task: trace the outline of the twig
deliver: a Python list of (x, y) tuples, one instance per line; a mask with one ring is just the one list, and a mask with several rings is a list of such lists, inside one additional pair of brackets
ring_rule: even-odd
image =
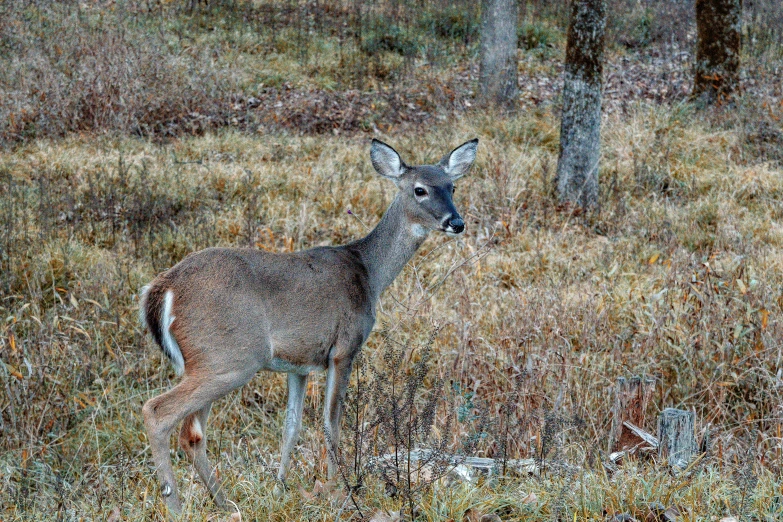
[(356, 219), (365, 229), (365, 230), (369, 230), (371, 228), (363, 221), (349, 209), (348, 208), (347, 213)]
[[(498, 463), (497, 459), (480, 457), (452, 455), (443, 455), (444, 460), (448, 461), (451, 466), (455, 467), (462, 465), (490, 472), (491, 470), (495, 469)], [(524, 472), (530, 474), (538, 474), (540, 467), (536, 459), (513, 459), (506, 462), (507, 467), (513, 468), (519, 472)], [(412, 462), (423, 461), (425, 464), (431, 460), (434, 452), (432, 450), (416, 448), (410, 452), (410, 459)], [(369, 460), (373, 464), (389, 461), (394, 459), (394, 454), (386, 454)]]

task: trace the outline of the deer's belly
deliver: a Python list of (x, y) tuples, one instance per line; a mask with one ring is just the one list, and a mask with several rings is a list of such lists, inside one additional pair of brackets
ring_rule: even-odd
[(270, 362), (267, 369), (276, 372), (291, 373), (301, 375), (307, 375), (312, 372), (325, 371), (325, 367), (321, 365), (311, 364), (299, 364), (293, 363), (282, 358), (273, 357)]
[(336, 336), (329, 332), (317, 336), (313, 330), (304, 331), (297, 329), (289, 332), (284, 335), (270, 336), (270, 346), (268, 362), (265, 366), (270, 370), (274, 371), (306, 375), (313, 371), (324, 371), (328, 364), (330, 351), (334, 345)]

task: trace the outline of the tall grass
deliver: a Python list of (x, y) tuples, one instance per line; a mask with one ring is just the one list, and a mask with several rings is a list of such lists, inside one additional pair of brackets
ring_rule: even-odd
[[(686, 112), (637, 106), (627, 121), (619, 118), (606, 127), (603, 208), (598, 216), (574, 216), (552, 204), (547, 183), (555, 152), (549, 141), (524, 129), (546, 125), (549, 115), (500, 119), (476, 114), (415, 136), (388, 136), (412, 162), (432, 161), (447, 145), (474, 134), (482, 139), (477, 168), (457, 189), (457, 203), (468, 218), (469, 235), (459, 242), (433, 237), (383, 299), (378, 316), (400, 343), (424, 341), (434, 321), (441, 329), (433, 344), (432, 370), (460, 393), (467, 405), (507, 424), (480, 439), (476, 455), (504, 457), (544, 457), (578, 464), (589, 473), (597, 471), (610, 421), (611, 385), (616, 377), (643, 373), (658, 379), (653, 409), (673, 406), (697, 411), (699, 430), (711, 425), (712, 457), (692, 488), (734, 487), (729, 473), (739, 462), (751, 468), (765, 492), (780, 475), (781, 272), (779, 268), (781, 175), (772, 163), (741, 163), (739, 134), (708, 127)], [(47, 510), (98, 515), (119, 504), (130, 517), (143, 518), (159, 511), (139, 412), (142, 401), (168, 386), (174, 374), (136, 322), (136, 292), (142, 284), (190, 251), (213, 245), (247, 245), (279, 251), (346, 242), (367, 232), (361, 222), (374, 224), (394, 193), (370, 172), (363, 138), (265, 136), (262, 140), (232, 132), (183, 140), (164, 147), (134, 139), (41, 141), (3, 157), (2, 214), (9, 224), (3, 235), (3, 336), (2, 460), (6, 505), (20, 518)], [(265, 496), (274, 484), (267, 470), (274, 465), (284, 401), (283, 379), (264, 376), (217, 405), (210, 427), (210, 449), (242, 510), (259, 515), (281, 511), (280, 520), (317, 508)], [(322, 379), (313, 378), (295, 482), (324, 472), (325, 456), (318, 428)], [(556, 476), (522, 486), (563, 500), (563, 509), (574, 510), (586, 500), (565, 496)], [(566, 423), (554, 455), (542, 440), (552, 418), (581, 419), (577, 433)], [(592, 474), (581, 479), (590, 495), (621, 494)], [(201, 510), (203, 491), (199, 485), (186, 487), (193, 510)], [(471, 428), (456, 423), (449, 442), (458, 446)], [(378, 506), (389, 502), (370, 484), (366, 503)], [(616, 497), (613, 506), (641, 506), (641, 497)], [(718, 508), (702, 500), (693, 504), (699, 513), (717, 513)], [(373, 335), (365, 351), (371, 365), (380, 339)], [(181, 481), (193, 483), (184, 460), (177, 458)], [(511, 415), (502, 408), (513, 393), (520, 399)], [(674, 496), (693, 494), (691, 487), (680, 486)], [(772, 502), (750, 495), (765, 510)]]
[[(453, 453), (470, 441), (475, 456), (537, 459), (543, 470), (538, 476), (434, 477), (427, 489), (410, 485), (406, 510), (424, 520), (469, 519), (479, 513), (496, 513), (502, 520), (599, 519), (606, 513), (627, 513), (643, 520), (659, 502), (693, 519), (744, 515), (777, 520), (783, 508), (783, 369), (782, 172), (779, 84), (762, 74), (749, 74), (759, 87), (728, 106), (704, 110), (684, 103), (628, 101), (604, 117), (601, 210), (587, 216), (557, 205), (550, 191), (557, 151), (557, 113), (546, 104), (510, 117), (478, 112), (468, 107), (476, 41), (470, 11), (437, 0), (417, 14), (413, 2), (333, 3), (168, 2), (58, 3), (44, 1), (2, 4), (0, 18), (0, 134), (6, 148), (0, 159), (0, 500), (3, 520), (90, 519), (161, 520), (163, 516), (140, 412), (143, 401), (171, 386), (175, 374), (137, 322), (137, 289), (190, 252), (216, 244), (286, 251), (346, 242), (367, 233), (393, 198), (395, 189), (372, 173), (364, 133), (372, 133), (395, 145), (411, 163), (435, 162), (449, 148), (476, 135), (481, 141), (476, 168), (458, 184), (454, 200), (466, 219), (468, 234), (457, 241), (434, 235), (381, 300), (378, 331), (371, 336), (352, 386), (355, 419), (377, 418), (366, 390), (385, 390), (384, 346), (424, 346), (436, 328), (427, 360), (419, 349), (408, 350), (395, 367), (402, 380), (418, 375), (413, 411), (434, 414), (427, 435)], [(272, 495), (285, 403), (284, 378), (266, 373), (216, 404), (208, 429), (209, 453), (245, 519), (327, 520), (357, 518), (357, 512), (331, 494), (312, 495), (315, 477), (325, 478), (328, 455), (320, 431), (324, 376), (310, 377), (304, 426), (289, 490), (281, 499)], [(657, 461), (630, 461), (612, 474), (604, 469), (615, 378), (641, 374), (657, 380), (647, 431), (659, 409), (674, 407), (695, 411), (699, 439), (709, 430), (709, 452), (684, 475), (674, 476)], [(553, 76), (562, 44), (560, 3), (529, 2), (523, 12), (526, 73)], [(358, 466), (349, 484), (363, 513), (400, 509), (401, 502), (383, 479)], [(217, 516), (183, 454), (173, 453), (190, 520)], [(748, 54), (749, 71), (772, 71), (780, 63), (773, 44)], [(613, 47), (610, 58), (642, 60), (658, 43), (651, 41)], [(344, 430), (345, 457), (357, 433), (373, 436), (359, 419)], [(360, 446), (365, 463), (389, 448)], [(426, 408), (433, 390), (441, 390), (437, 407)]]

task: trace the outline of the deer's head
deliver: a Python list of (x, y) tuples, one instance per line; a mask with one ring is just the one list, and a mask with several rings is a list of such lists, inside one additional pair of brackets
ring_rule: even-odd
[(407, 219), (411, 224), (414, 235), (426, 235), (429, 231), (436, 230), (452, 235), (460, 235), (465, 229), (465, 223), (453, 203), (454, 182), (468, 172), (475, 159), (479, 139), (474, 139), (461, 145), (446, 155), (435, 165), (407, 166), (395, 150), (390, 146), (374, 138), (371, 147), (371, 160), (376, 171), (381, 175), (394, 181), (400, 191), (398, 198)]

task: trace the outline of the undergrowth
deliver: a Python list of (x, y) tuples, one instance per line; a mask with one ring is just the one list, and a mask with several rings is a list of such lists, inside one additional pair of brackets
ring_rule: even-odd
[[(537, 513), (599, 513), (605, 506), (639, 513), (645, 502), (674, 502), (696, 514), (720, 514), (742, 504), (748, 512), (771, 513), (781, 484), (781, 279), (777, 253), (783, 240), (780, 172), (773, 162), (744, 162), (739, 133), (713, 128), (686, 113), (639, 105), (626, 120), (606, 126), (603, 207), (596, 215), (577, 215), (554, 204), (548, 184), (556, 150), (540, 133), (549, 114), (499, 118), (478, 114), (413, 137), (386, 137), (415, 162), (433, 161), (432, 153), (467, 136), (481, 137), (477, 168), (458, 185), (455, 202), (466, 217), (469, 234), (458, 242), (434, 236), (385, 296), (378, 311), (387, 333), (372, 335), (364, 354), (367, 420), (388, 396), (390, 371), (382, 356), (384, 339), (402, 346), (425, 345), (434, 321), (441, 326), (427, 357), (410, 350), (393, 369), (416, 377), (422, 396), (450, 397), (427, 422), (445, 454), (454, 454), (472, 439), (471, 456), (537, 460), (544, 468), (540, 478), (495, 474), (468, 487), (446, 475), (416, 493), (419, 517), (435, 519), (477, 506), (521, 518)], [(99, 518), (117, 507), (130, 519), (156, 518), (160, 510), (139, 410), (144, 400), (169, 387), (174, 374), (136, 322), (137, 290), (156, 274), (194, 250), (214, 245), (247, 246), (279, 251), (342, 243), (366, 233), (392, 199), (393, 191), (369, 171), (365, 140), (333, 137), (251, 136), (227, 131), (163, 146), (137, 139), (39, 141), (2, 158), (2, 303), (2, 483), (6, 515), (16, 520), (44, 511)], [(322, 519), (338, 509), (321, 496), (301, 502), (295, 489), (282, 500), (270, 497), (285, 401), (283, 379), (264, 375), (215, 406), (208, 447), (241, 512), (276, 519)], [(711, 425), (711, 455), (688, 480), (623, 493), (635, 476), (630, 468), (608, 478), (602, 468), (615, 377), (646, 374), (657, 380), (647, 428), (654, 432), (654, 412), (667, 406), (696, 411), (699, 432)], [(314, 475), (324, 477), (327, 456), (319, 430), (323, 377), (314, 375), (308, 388), (307, 413), (293, 482), (310, 489)], [(344, 461), (364, 478), (348, 480), (351, 487), (362, 484), (361, 508), (399, 510), (382, 477)], [(180, 455), (175, 461), (193, 517), (213, 508)], [(732, 472), (749, 469), (754, 481), (739, 504), (729, 502), (740, 486)], [(391, 446), (365, 447), (362, 459), (367, 465)], [(639, 463), (639, 473), (650, 479), (665, 471), (651, 463)], [(342, 448), (350, 444), (363, 420), (347, 432)], [(725, 496), (727, 504), (714, 503), (709, 495)], [(534, 491), (537, 503), (520, 503)], [(427, 374), (414, 369), (427, 360)]]
[[(226, 2), (24, 2), (3, 4), (0, 13), (0, 132), (5, 146), (0, 171), (0, 520), (160, 520), (164, 518), (141, 417), (142, 402), (171, 386), (175, 374), (137, 322), (138, 289), (190, 252), (209, 246), (247, 246), (281, 252), (349, 241), (366, 234), (390, 203), (395, 190), (372, 173), (364, 133), (379, 135), (416, 163), (438, 161), (437, 153), (474, 136), (481, 139), (476, 167), (458, 184), (454, 202), (465, 217), (468, 233), (458, 241), (434, 235), (384, 296), (378, 310), (380, 330), (372, 334), (354, 374), (339, 451), (341, 481), (324, 488), (329, 453), (320, 433), (324, 376), (314, 374), (308, 382), (304, 426), (287, 494), (272, 495), (285, 405), (284, 378), (266, 373), (214, 405), (207, 450), (245, 520), (355, 520), (384, 510), (423, 520), (473, 520), (493, 513), (503, 520), (598, 520), (619, 512), (644, 520), (653, 509), (675, 507), (685, 519), (779, 520), (783, 514), (783, 321), (781, 128), (779, 85), (773, 79), (779, 42), (774, 10), (761, 1), (748, 8), (747, 87), (756, 89), (727, 106), (704, 109), (684, 102), (629, 100), (604, 116), (600, 211), (586, 215), (555, 204), (551, 186), (557, 151), (557, 112), (545, 103), (515, 115), (486, 114), (468, 106), (477, 43), (472, 6), (432, 1), (418, 16), (410, 3), (256, 3)], [(686, 472), (675, 476), (661, 461), (632, 459), (613, 472), (605, 467), (614, 381), (637, 374), (656, 379), (645, 430), (655, 432), (655, 415), (667, 406), (693, 411), (706, 452)], [(520, 14), (525, 77), (552, 77), (562, 43), (564, 9), (559, 3), (527, 2)], [(687, 45), (687, 32), (668, 36), (652, 3), (611, 27), (630, 36), (609, 52), (620, 61), (635, 51)], [(190, 520), (219, 516), (183, 454), (172, 456)], [(464, 470), (465, 457), (492, 458), (497, 465), (487, 474)], [(520, 473), (513, 462), (530, 458), (537, 473)], [(432, 460), (416, 468), (412, 454)]]

